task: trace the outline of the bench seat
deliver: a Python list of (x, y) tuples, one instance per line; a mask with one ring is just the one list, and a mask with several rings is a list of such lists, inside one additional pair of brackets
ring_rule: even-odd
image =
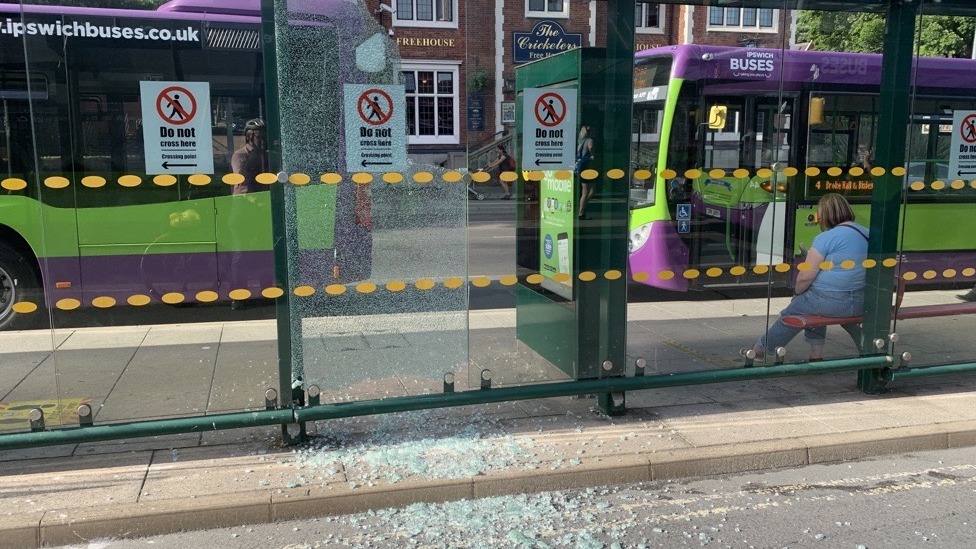
[[(971, 314), (976, 314), (976, 303), (966, 302), (949, 304), (902, 307), (894, 311), (894, 317), (898, 320), (902, 320)], [(792, 327), (799, 328), (834, 325), (861, 324), (863, 320), (863, 316), (849, 317), (832, 317), (813, 315), (794, 315), (781, 318), (783, 323)]]

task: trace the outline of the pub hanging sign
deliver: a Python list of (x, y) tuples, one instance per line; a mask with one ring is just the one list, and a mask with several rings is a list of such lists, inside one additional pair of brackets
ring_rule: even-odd
[(567, 33), (558, 22), (550, 20), (543, 20), (536, 24), (530, 32), (513, 32), (513, 63), (525, 63), (546, 58), (553, 55), (581, 47), (582, 43), (582, 33)]

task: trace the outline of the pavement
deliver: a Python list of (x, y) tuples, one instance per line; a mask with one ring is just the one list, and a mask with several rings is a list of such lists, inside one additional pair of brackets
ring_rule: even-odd
[[(843, 372), (628, 392), (625, 416), (604, 416), (592, 396), (552, 398), (323, 421), (311, 426), (312, 442), (298, 447), (282, 447), (277, 426), (1, 451), (0, 456), (0, 549), (19, 549), (358, 512), (386, 507), (605, 485), (765, 470), (910, 452), (976, 445), (976, 376), (931, 377), (892, 383), (883, 395), (865, 395), (855, 388), (856, 372)], [(274, 381), (276, 346), (273, 320), (81, 329), (0, 334), (0, 397), (5, 404), (43, 399), (90, 399), (98, 413), (95, 423), (262, 408), (263, 386)], [(532, 354), (514, 339), (514, 311), (491, 310), (427, 318), (419, 327), (392, 315), (355, 334), (345, 332), (330, 340), (316, 340), (323, 354), (360, 353), (365, 365), (386, 352), (383, 365), (324, 395), (329, 402), (439, 391), (444, 364), (405, 373), (400, 366), (441, 357), (445, 349), (463, 348), (468, 358), (457, 367), (457, 391), (476, 387), (478, 371), (491, 366), (499, 385), (555, 380), (561, 374), (527, 359)], [(784, 304), (773, 300), (631, 304), (628, 319), (628, 358), (648, 360), (647, 375), (742, 367), (734, 352), (761, 331), (767, 312)], [(955, 317), (904, 322), (897, 351), (912, 351), (915, 365), (976, 359), (970, 338), (976, 318)], [(832, 329), (827, 358), (853, 356), (853, 345), (839, 329)], [(954, 291), (909, 293), (905, 305), (952, 302)], [(307, 362), (319, 358), (311, 343), (306, 346)], [(798, 338), (789, 348), (795, 355), (805, 346)]]

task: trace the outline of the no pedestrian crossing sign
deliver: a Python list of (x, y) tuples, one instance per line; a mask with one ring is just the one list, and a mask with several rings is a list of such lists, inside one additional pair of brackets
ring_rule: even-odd
[(347, 172), (373, 172), (402, 171), (407, 165), (406, 144), (405, 92), (403, 86), (380, 85), (361, 85), (347, 84), (344, 88), (345, 125), (346, 133), (346, 162)]
[(575, 165), (577, 97), (577, 90), (558, 88), (534, 88), (523, 91), (523, 166), (527, 169), (548, 170), (573, 169)]
[(140, 86), (144, 141), (144, 152), (147, 174), (210, 174), (214, 172), (209, 82), (176, 82), (142, 81)]
[(953, 118), (953, 131), (952, 136), (949, 169), (949, 177), (955, 179), (976, 179), (976, 111), (954, 111)]

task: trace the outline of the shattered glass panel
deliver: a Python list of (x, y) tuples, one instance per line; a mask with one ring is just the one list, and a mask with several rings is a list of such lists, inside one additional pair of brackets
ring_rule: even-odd
[[(368, 84), (388, 92), (414, 86), (413, 73), (402, 73), (396, 45), (362, 8), (352, 4), (309, 7), (302, 2), (276, 2), (283, 172), (309, 175), (309, 185), (284, 185), (292, 365), (293, 387), (320, 386), (323, 403), (381, 398), (441, 391), (444, 375), (467, 363), (466, 232), (465, 189), (445, 169), (410, 160), (406, 165), (362, 161), (362, 171), (348, 172), (346, 155), (354, 152), (348, 148), (370, 127), (358, 120), (343, 120), (344, 101), (357, 100), (343, 95), (345, 85)], [(369, 51), (386, 57), (383, 64), (356, 62), (355, 53), (364, 43)], [(407, 133), (396, 131), (386, 137), (393, 149), (407, 147)], [(390, 110), (382, 101), (370, 104), (368, 113), (391, 113), (402, 106), (392, 102)], [(420, 89), (433, 92), (433, 73), (420, 72)], [(412, 102), (404, 110), (408, 128), (414, 127)], [(347, 126), (356, 139), (347, 140)], [(334, 10), (327, 14), (307, 11)]]

